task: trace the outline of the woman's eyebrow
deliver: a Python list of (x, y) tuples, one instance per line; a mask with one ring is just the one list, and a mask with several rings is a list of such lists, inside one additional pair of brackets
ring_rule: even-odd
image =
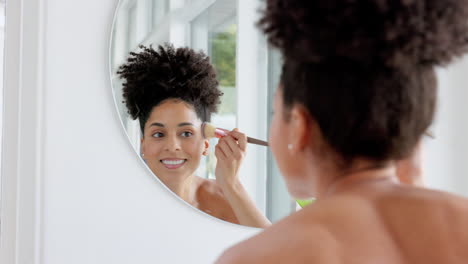
[(187, 126), (194, 126), (194, 124), (187, 122), (182, 122), (184, 123), (180, 123), (178, 126), (178, 127)]
[(152, 126), (165, 127), (164, 124), (155, 122), (155, 123), (150, 124), (150, 128)]

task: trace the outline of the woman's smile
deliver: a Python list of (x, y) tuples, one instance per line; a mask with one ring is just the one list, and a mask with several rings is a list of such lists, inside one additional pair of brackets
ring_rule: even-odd
[(168, 169), (177, 169), (183, 166), (187, 161), (187, 160), (188, 159), (167, 158), (169, 159), (163, 159), (159, 161)]

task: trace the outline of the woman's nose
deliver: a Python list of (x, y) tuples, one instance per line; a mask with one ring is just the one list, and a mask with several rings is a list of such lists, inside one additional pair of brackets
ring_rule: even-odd
[(176, 151), (180, 150), (180, 143), (179, 139), (175, 136), (168, 137), (168, 140), (166, 142), (165, 149), (168, 151)]

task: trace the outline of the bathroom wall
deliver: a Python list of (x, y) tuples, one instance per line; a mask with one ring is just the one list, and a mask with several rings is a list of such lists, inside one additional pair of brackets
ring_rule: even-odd
[(428, 187), (453, 192), (468, 197), (468, 103), (468, 56), (455, 60), (453, 64), (446, 68), (441, 68), (437, 69), (439, 87), (438, 88), (438, 104), (435, 119), (431, 131), (435, 136), (434, 140), (426, 137), (423, 142), (423, 166), (425, 181)]

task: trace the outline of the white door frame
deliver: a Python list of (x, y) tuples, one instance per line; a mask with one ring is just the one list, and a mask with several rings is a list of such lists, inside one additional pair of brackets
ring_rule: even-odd
[(2, 159), (2, 166), (1, 170), (2, 184), (0, 216), (0, 263), (10, 264), (29, 263), (33, 264), (40, 263), (41, 215), (41, 156), (43, 140), (42, 112), (44, 45), (44, 8), (46, 0), (8, 0), (6, 6), (4, 73), (4, 83)]

